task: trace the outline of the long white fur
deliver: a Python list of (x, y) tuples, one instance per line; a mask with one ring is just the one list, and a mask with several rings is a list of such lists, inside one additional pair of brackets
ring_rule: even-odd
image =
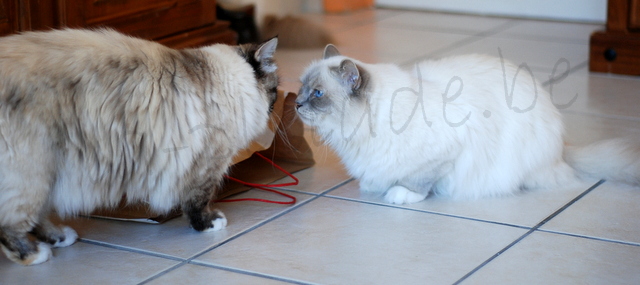
[[(339, 155), (351, 175), (359, 180), (362, 191), (386, 192), (385, 201), (399, 204), (416, 202), (423, 199), (431, 192), (459, 199), (471, 199), (512, 194), (524, 188), (555, 187), (576, 181), (575, 170), (563, 160), (563, 125), (561, 115), (542, 86), (527, 71), (501, 59), (479, 55), (467, 55), (420, 62), (410, 72), (389, 64), (368, 64), (343, 56), (334, 56), (312, 63), (302, 76), (304, 91), (322, 87), (333, 103), (329, 112), (318, 112), (303, 104), (297, 109), (303, 121), (312, 126)], [(626, 149), (620, 149), (615, 145), (600, 148), (599, 155), (587, 151), (570, 160), (580, 171), (599, 177), (638, 182), (640, 171), (640, 148), (632, 142)], [(353, 60), (367, 79), (363, 99), (351, 98), (337, 79), (335, 70), (343, 60)], [(599, 176), (604, 167), (610, 172), (616, 172), (625, 167), (627, 171), (621, 175)], [(299, 94), (299, 101), (312, 100), (309, 94)], [(609, 161), (603, 166), (598, 165), (598, 161)]]

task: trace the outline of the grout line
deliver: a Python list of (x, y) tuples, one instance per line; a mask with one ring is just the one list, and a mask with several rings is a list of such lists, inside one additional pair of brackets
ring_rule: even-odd
[(558, 231), (550, 230), (538, 229), (538, 231), (547, 233), (567, 236), (585, 239), (599, 241), (619, 244), (624, 245), (640, 247), (640, 243), (636, 242), (625, 241), (612, 239), (603, 238), (577, 234), (567, 233)]
[(531, 227), (512, 224), (499, 222), (480, 219), (462, 216), (431, 211), (411, 208), (404, 207), (396, 205), (378, 202), (365, 201), (352, 198), (343, 197), (337, 196), (329, 195), (324, 197), (342, 200), (372, 205), (398, 209), (411, 211), (416, 212), (436, 215), (441, 216), (461, 219), (491, 224), (505, 226), (522, 229), (531, 229)]
[[(588, 42), (578, 38), (566, 38), (550, 36), (534, 35), (522, 35), (518, 33), (507, 33), (502, 35), (498, 35), (497, 38), (506, 39), (537, 41), (553, 43), (588, 45)], [(473, 35), (473, 31), (466, 30), (462, 28), (435, 27), (433, 26), (414, 26), (409, 24), (398, 23), (394, 24), (389, 24), (382, 27), (387, 28), (402, 30), (425, 31), (429, 31), (463, 35)], [(494, 16), (489, 16), (486, 18), (492, 18), (498, 20), (504, 20), (514, 22), (516, 27), (526, 22), (530, 22), (532, 19), (513, 18)], [(458, 14), (454, 13), (450, 15), (458, 15), (469, 16), (469, 14)], [(434, 13), (433, 11), (424, 11), (425, 14)], [(437, 14), (449, 14), (445, 12), (434, 12)], [(403, 15), (401, 14), (386, 18), (387, 19)], [(594, 25), (587, 23), (583, 23), (587, 25)], [(596, 29), (593, 31), (600, 30), (602, 29)]]
[(350, 178), (346, 180), (320, 193), (319, 196), (323, 196), (330, 192), (335, 190), (355, 180), (355, 178)]
[[(183, 261), (184, 264), (188, 263), (192, 263), (193, 260), (231, 241), (236, 239), (241, 236), (252, 231), (257, 228), (297, 208), (319, 197), (320, 196), (315, 196), (307, 200), (302, 202), (288, 209), (287, 209), (273, 217), (262, 222), (236, 234), (227, 238), (219, 243), (204, 250)], [(156, 279), (174, 269), (178, 267), (175, 267), (161, 272), (157, 274), (152, 276), (140, 283), (143, 284), (155, 279)]]
[(470, 36), (446, 46), (435, 50), (428, 53), (422, 56), (419, 56), (398, 64), (400, 66), (405, 67), (410, 64), (424, 60), (435, 56), (442, 52), (447, 51), (460, 46), (467, 45), (506, 30), (513, 26), (516, 22), (515, 20), (511, 20), (507, 22), (499, 25), (486, 31), (483, 31)]
[[(308, 200), (304, 201), (250, 228), (238, 233), (215, 245), (187, 259), (177, 257), (156, 252), (130, 247), (84, 238), (79, 238), (78, 241), (85, 243), (123, 251), (133, 253), (141, 254), (180, 262), (150, 277), (137, 284), (146, 284), (188, 263), (193, 264), (197, 264), (204, 265), (192, 260), (239, 237), (300, 207), (318, 198), (322, 197), (327, 193), (341, 187), (355, 179), (350, 178), (335, 185), (320, 193), (313, 193), (292, 189), (277, 189), (313, 196)], [(223, 270), (281, 281), (296, 284), (313, 284), (277, 276), (273, 276), (239, 269), (234, 269), (203, 264), (207, 266)]]
[(406, 31), (407, 30), (411, 31), (424, 32), (430, 32), (437, 33), (458, 35), (465, 36), (476, 36), (481, 32), (463, 29), (464, 28), (433, 27), (429, 26), (421, 27), (412, 26), (407, 24), (387, 24), (389, 25), (379, 26), (379, 28), (393, 30), (402, 30)]
[[(225, 240), (202, 251), (187, 259), (189, 262), (205, 254), (242, 236), (274, 220), (279, 218), (284, 215), (289, 213), (323, 196), (323, 194), (338, 188), (346, 184), (353, 179), (349, 179), (330, 188), (319, 194), (312, 195), (311, 198), (293, 206), (279, 213), (274, 216), (255, 225), (228, 238)], [(303, 194), (309, 194), (308, 192)]]
[(174, 270), (187, 264), (187, 262), (185, 261), (183, 261), (162, 271), (138, 283), (138, 285), (146, 284), (161, 277)]
[(515, 240), (511, 243), (486, 260), (452, 284), (459, 284), (481, 269), (482, 268), (525, 238), (537, 230), (542, 226), (555, 217), (599, 186), (604, 183), (605, 180), (601, 180), (596, 183), (583, 192), (567, 203), (562, 207), (544, 219), (531, 229), (520, 237)]
[(284, 277), (256, 272), (237, 268), (211, 264), (198, 261), (190, 261), (189, 264), (221, 270), (246, 275), (268, 279), (290, 283), (295, 284), (307, 285), (314, 284), (316, 283), (311, 283)]
[(533, 229), (537, 229), (539, 228), (558, 215), (576, 202), (601, 185), (606, 181), (604, 180), (600, 180), (593, 185), (582, 193), (570, 201), (562, 207), (546, 218), (537, 225)]
[(79, 238), (78, 241), (89, 244), (110, 248), (119, 250), (133, 253), (137, 253), (171, 260), (176, 261), (186, 261), (186, 259), (166, 254), (136, 248), (125, 246), (104, 242), (90, 239), (83, 238)]
[(308, 192), (303, 190), (287, 188), (285, 187), (269, 187), (276, 190), (280, 190), (294, 192), (294, 193), (310, 195), (317, 196), (321, 196), (330, 191), (332, 191), (354, 180), (354, 178), (349, 178), (345, 180), (340, 182), (329, 188), (329, 190), (326, 190), (320, 193)]
[[(579, 70), (588, 66), (589, 65), (589, 61), (587, 60), (585, 61), (580, 63), (571, 68), (570, 69), (568, 73), (565, 75), (567, 76)], [(559, 77), (551, 78), (548, 80), (544, 81), (541, 85), (544, 87), (546, 87), (553, 83), (555, 83), (559, 80), (560, 80), (562, 76)], [(564, 78), (561, 79), (564, 80)]]
[[(198, 253), (187, 259), (181, 259), (173, 257), (169, 255), (164, 255), (148, 251), (138, 250), (131, 248), (131, 251), (144, 254), (167, 258), (182, 262), (174, 266), (160, 272), (139, 283), (140, 284), (145, 284), (160, 277), (185, 264), (197, 264), (202, 265), (203, 263), (193, 260), (248, 233), (288, 213), (305, 205), (327, 193), (343, 186), (353, 180), (353, 177), (342, 182), (335, 185), (319, 194), (313, 193), (294, 191), (303, 194), (311, 195), (311, 198), (283, 211), (278, 214), (251, 227), (232, 236), (213, 246)], [(281, 277), (266, 275), (255, 272), (250, 275), (273, 279), (296, 284), (311, 284), (309, 283), (304, 283), (291, 279), (291, 280)], [(244, 271), (240, 269), (234, 269), (205, 264), (211, 267), (238, 273), (246, 274), (252, 271)], [(91, 241), (96, 244), (121, 249), (126, 249), (125, 247), (121, 247), (106, 243), (95, 241)], [(281, 190), (292, 191), (288, 189), (283, 189)]]
[(89, 244), (99, 246), (110, 248), (127, 252), (134, 253), (166, 259), (175, 261), (179, 261), (178, 263), (153, 275), (137, 284), (145, 284), (166, 274), (171, 271), (180, 267), (188, 263), (185, 259), (184, 259), (160, 253), (145, 250), (129, 247), (117, 245), (100, 241), (82, 238), (81, 237), (78, 241)]
[(537, 42), (553, 43), (564, 44), (589, 46), (589, 41), (585, 41), (577, 39), (565, 39), (553, 37), (548, 37), (536, 35), (523, 35), (504, 33), (506, 34), (496, 36), (496, 38), (508, 40), (536, 41)]
[(638, 77), (633, 75), (615, 74), (611, 73), (593, 72), (589, 75), (593, 76), (606, 79), (625, 80), (638, 82)]

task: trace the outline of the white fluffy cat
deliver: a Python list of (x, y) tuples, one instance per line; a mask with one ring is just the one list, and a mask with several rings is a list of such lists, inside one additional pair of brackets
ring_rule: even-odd
[(421, 62), (412, 73), (388, 64), (368, 64), (340, 55), (335, 46), (329, 45), (325, 48), (323, 60), (312, 63), (301, 77), (302, 85), (297, 100), (297, 111), (303, 122), (314, 127), (326, 143), (335, 149), (351, 175), (360, 181), (361, 190), (384, 193), (386, 202), (400, 204), (422, 201), (430, 192), (465, 199), (510, 194), (523, 189), (554, 187), (575, 181), (578, 173), (640, 185), (640, 146), (634, 142), (621, 140), (610, 140), (586, 147), (569, 150), (564, 148), (562, 117), (548, 94), (536, 80), (510, 63), (497, 58), (478, 55), (461, 56)]

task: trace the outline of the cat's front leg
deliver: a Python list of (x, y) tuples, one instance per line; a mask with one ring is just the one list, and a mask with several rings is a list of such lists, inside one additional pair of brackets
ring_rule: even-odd
[(66, 226), (60, 228), (52, 224), (48, 219), (48, 217), (42, 217), (39, 224), (35, 226), (31, 233), (35, 235), (38, 240), (48, 243), (54, 247), (65, 247), (71, 245), (76, 242), (78, 236), (76, 232), (71, 228)]
[(385, 191), (388, 187), (381, 185), (381, 183), (375, 183), (365, 180), (361, 179), (360, 181), (359, 179), (359, 187), (361, 192), (372, 193), (381, 193)]
[(423, 194), (415, 192), (404, 186), (397, 185), (389, 187), (380, 183), (374, 183), (368, 182), (364, 180), (360, 180), (359, 185), (360, 191), (370, 193), (384, 193), (384, 198), (385, 202), (392, 204), (406, 204), (415, 203), (424, 200), (428, 194)]
[(182, 204), (183, 211), (187, 216), (189, 218), (190, 224), (195, 230), (203, 232), (216, 231), (220, 230), (226, 227), (227, 223), (227, 220), (224, 214), (219, 210), (210, 208), (209, 204), (215, 187), (212, 187), (207, 190), (200, 189), (191, 191), (189, 197)]

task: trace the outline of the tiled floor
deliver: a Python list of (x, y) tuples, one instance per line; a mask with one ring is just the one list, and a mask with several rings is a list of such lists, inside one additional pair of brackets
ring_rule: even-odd
[[(292, 283), (349, 284), (596, 284), (638, 284), (640, 276), (640, 189), (606, 182), (586, 181), (581, 185), (546, 191), (533, 191), (512, 197), (456, 202), (441, 198), (432, 198), (416, 204), (397, 206), (383, 204), (381, 197), (359, 194), (357, 183), (349, 178), (333, 153), (318, 142), (310, 131), (307, 135), (314, 148), (317, 165), (296, 175), (303, 181), (288, 192), (299, 199), (295, 206), (282, 206), (252, 202), (219, 204), (229, 219), (229, 226), (220, 232), (198, 233), (189, 228), (185, 218), (174, 219), (162, 225), (152, 225), (89, 219), (81, 219), (64, 222), (76, 229), (82, 239), (71, 247), (53, 250), (53, 259), (38, 266), (24, 267), (9, 262), (4, 256), (0, 256), (0, 284), (269, 284)], [(342, 53), (370, 62), (394, 62), (407, 68), (420, 59), (466, 53), (500, 54), (518, 64), (526, 63), (547, 88), (551, 88), (556, 104), (567, 104), (576, 95), (577, 100), (561, 109), (566, 116), (568, 143), (582, 144), (609, 137), (628, 135), (640, 138), (640, 78), (592, 73), (588, 71), (588, 37), (593, 30), (602, 29), (601, 25), (576, 24), (389, 10), (370, 10), (344, 15), (308, 15), (334, 32)], [(298, 76), (309, 62), (320, 57), (322, 50), (279, 50), (277, 54), (284, 89), (297, 92)], [(242, 195), (258, 197), (272, 195), (253, 190)], [(571, 71), (566, 78), (549, 83), (567, 69)]]

